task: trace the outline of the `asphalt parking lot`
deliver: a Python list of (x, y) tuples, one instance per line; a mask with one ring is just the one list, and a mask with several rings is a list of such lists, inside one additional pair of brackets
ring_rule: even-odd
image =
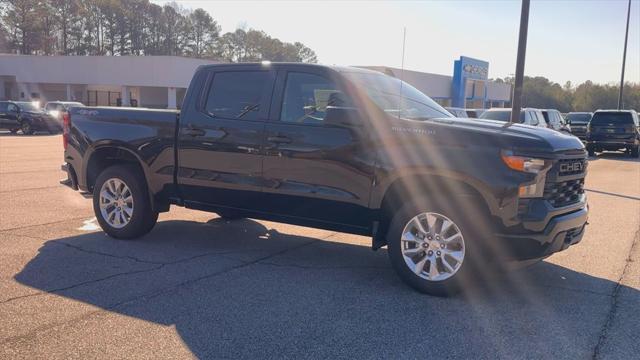
[(502, 275), (484, 276), (482, 283), (453, 298), (437, 298), (418, 294), (400, 282), (391, 268), (384, 249), (372, 253), (369, 238), (250, 219), (224, 222), (215, 215), (173, 207), (150, 234), (137, 241), (119, 241), (108, 238), (95, 226), (90, 200), (59, 184), (62, 148), (60, 136), (12, 136), (0, 133), (0, 358), (419, 358), (591, 358), (624, 359), (637, 358), (640, 351), (640, 161), (611, 152), (590, 160), (587, 184), (591, 212), (589, 229), (581, 243), (532, 267)]

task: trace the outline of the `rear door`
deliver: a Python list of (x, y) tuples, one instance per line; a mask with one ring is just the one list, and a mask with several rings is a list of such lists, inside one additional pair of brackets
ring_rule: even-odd
[(201, 91), (195, 100), (195, 105), (180, 119), (178, 161), (178, 183), (184, 200), (193, 207), (220, 206), (244, 209), (254, 209), (262, 186), (262, 153), (265, 121), (268, 116), (271, 97), (275, 79), (275, 71), (258, 65), (254, 66), (230, 66), (212, 67), (206, 74), (201, 82)]
[(338, 126), (325, 123), (326, 109), (337, 93), (350, 102), (335, 73), (328, 69), (292, 67), (279, 73), (270, 121), (267, 126), (264, 165), (265, 195), (270, 212), (294, 218), (309, 219), (331, 224), (353, 226), (363, 229), (370, 226), (367, 216), (369, 197), (374, 175), (375, 151), (368, 149), (363, 131), (367, 126), (364, 119), (355, 127)]

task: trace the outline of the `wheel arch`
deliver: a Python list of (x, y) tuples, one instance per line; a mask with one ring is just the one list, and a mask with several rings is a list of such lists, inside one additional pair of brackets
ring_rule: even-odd
[(373, 248), (378, 249), (386, 244), (386, 235), (393, 215), (407, 199), (413, 200), (425, 197), (435, 201), (450, 201), (452, 193), (457, 202), (467, 201), (472, 202), (475, 206), (479, 206), (490, 215), (492, 205), (487, 196), (476, 186), (458, 177), (432, 174), (419, 174), (415, 173), (398, 177), (387, 186), (378, 204), (373, 207), (377, 209), (378, 226), (373, 238)]
[(135, 152), (123, 146), (108, 144), (109, 145), (96, 146), (87, 157), (84, 165), (85, 173), (85, 181), (87, 189), (92, 192), (97, 178), (102, 171), (107, 168), (114, 165), (122, 165), (124, 164), (134, 166), (142, 172), (146, 182), (148, 178), (146, 166), (144, 166), (142, 161)]

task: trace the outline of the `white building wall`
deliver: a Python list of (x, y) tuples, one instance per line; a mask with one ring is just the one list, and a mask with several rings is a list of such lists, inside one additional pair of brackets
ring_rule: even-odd
[(213, 61), (170, 56), (37, 56), (0, 54), (0, 75), (16, 76), (16, 82), (29, 83), (95, 84), (110, 85), (177, 87), (187, 87), (198, 66), (217, 63)]
[(143, 107), (160, 108), (168, 108), (168, 92), (166, 87), (140, 87), (139, 106)]

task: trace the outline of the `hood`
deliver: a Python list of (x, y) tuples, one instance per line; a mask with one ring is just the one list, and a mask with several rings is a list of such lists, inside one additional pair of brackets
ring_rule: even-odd
[(443, 118), (419, 121), (399, 120), (405, 123), (410, 123), (415, 126), (426, 127), (436, 132), (434, 138), (440, 141), (448, 141), (457, 142), (463, 145), (467, 143), (483, 143), (489, 146), (498, 146), (504, 149), (510, 149), (523, 153), (553, 153), (584, 149), (584, 145), (577, 137), (559, 132), (551, 129), (519, 124), (508, 124), (504, 122), (480, 119)]

